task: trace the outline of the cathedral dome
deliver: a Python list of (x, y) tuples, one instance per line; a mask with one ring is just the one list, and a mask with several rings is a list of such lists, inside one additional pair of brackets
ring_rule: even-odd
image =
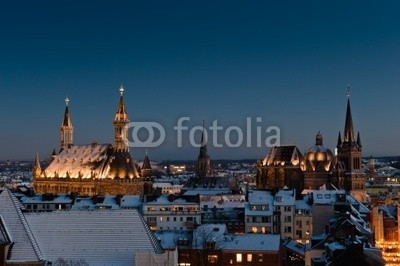
[(316, 141), (315, 145), (309, 148), (306, 153), (306, 165), (307, 171), (330, 171), (333, 165), (334, 158), (333, 154), (330, 149), (326, 148), (323, 144), (323, 138), (320, 132), (316, 135)]

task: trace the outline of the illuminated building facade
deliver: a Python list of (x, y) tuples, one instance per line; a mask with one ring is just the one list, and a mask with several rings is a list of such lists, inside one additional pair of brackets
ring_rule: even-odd
[(359, 132), (355, 139), (355, 135), (351, 111), (349, 94), (348, 94), (344, 134), (343, 139), (339, 131), (338, 141), (335, 154), (323, 145), (323, 138), (320, 132), (316, 135), (316, 142), (303, 156), (296, 146), (292, 145), (286, 146), (278, 146), (272, 147), (270, 151), (264, 159), (257, 162), (257, 174), (256, 179), (257, 187), (261, 189), (270, 189), (295, 188), (299, 194), (304, 189), (321, 189), (319, 188), (331, 189), (334, 187), (346, 190), (359, 200), (365, 202), (367, 198), (365, 187), (365, 177), (361, 170), (362, 146)]
[(129, 152), (129, 147), (127, 144), (127, 126), (129, 122), (123, 97), (124, 90), (121, 85), (120, 92), (120, 97), (116, 114), (113, 122), (115, 131), (114, 144), (101, 144), (93, 143), (86, 145), (73, 145), (73, 129), (69, 105), (69, 100), (67, 97), (65, 112), (63, 122), (61, 126), (60, 133), (61, 146), (59, 154), (53, 154), (51, 163), (47, 168), (41, 171), (38, 155), (35, 161), (33, 172), (33, 177), (34, 189), (36, 193), (50, 193), (57, 194), (64, 193), (66, 194), (73, 193), (90, 196), (96, 195), (139, 194), (149, 194), (152, 190), (152, 185), (148, 174), (148, 170), (145, 166), (142, 172), (138, 171), (135, 163)]

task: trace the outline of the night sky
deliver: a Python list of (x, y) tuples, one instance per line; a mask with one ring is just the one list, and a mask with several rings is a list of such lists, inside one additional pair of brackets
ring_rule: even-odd
[[(252, 117), (254, 133), (256, 124), (264, 129), (275, 124), (281, 131), (281, 144), (296, 144), (302, 152), (314, 144), (316, 132), (321, 131), (324, 137), (324, 144), (333, 150), (337, 140), (338, 130), (343, 132), (347, 97), (347, 84), (350, 84), (353, 120), (356, 131), (360, 131), (363, 147), (363, 156), (399, 155), (400, 72), (400, 1), (146, 1), (1, 1), (0, 8), (0, 159), (33, 159), (37, 151), (43, 160), (48, 158), (54, 148), (59, 148), (59, 130), (65, 106), (64, 97), (69, 97), (76, 144), (113, 142), (113, 120), (118, 101), (120, 84), (124, 84), (127, 109), (131, 121), (155, 121), (166, 127), (167, 139), (163, 145), (149, 150), (150, 159), (196, 159), (199, 149), (190, 147), (184, 139), (184, 148), (177, 148), (176, 132), (172, 130), (181, 116), (189, 116), (192, 121), (184, 123), (190, 128), (201, 125), (203, 118), (207, 127), (215, 120), (224, 128), (234, 125), (246, 130), (246, 117)], [(239, 148), (209, 148), (210, 157), (232, 159), (261, 158), (268, 152), (268, 147), (246, 147), (245, 143)], [(141, 160), (144, 156), (144, 149), (131, 149), (134, 158)], [(262, 117), (262, 123), (256, 123), (256, 117)], [(189, 139), (189, 132), (185, 131), (184, 138)]]

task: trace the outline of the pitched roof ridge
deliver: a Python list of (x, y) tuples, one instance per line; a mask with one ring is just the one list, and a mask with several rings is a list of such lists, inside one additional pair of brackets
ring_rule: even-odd
[(133, 211), (136, 211), (138, 216), (139, 216), (140, 220), (142, 223), (145, 229), (148, 236), (156, 254), (163, 254), (164, 252), (164, 251), (160, 243), (156, 238), (149, 228), (142, 215), (136, 210)]
[(15, 197), (9, 189), (5, 189), (12, 202), (14, 207), (17, 212), (19, 218), (20, 218), (22, 225), (26, 232), (30, 241), (32, 247), (39, 261), (45, 260), (44, 259), (44, 258), (37, 242), (22, 212), (21, 207), (23, 207), (23, 206), (19, 200)]

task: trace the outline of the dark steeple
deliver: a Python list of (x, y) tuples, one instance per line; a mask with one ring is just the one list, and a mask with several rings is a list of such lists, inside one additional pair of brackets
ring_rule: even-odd
[(144, 177), (150, 177), (151, 175), (152, 170), (150, 162), (148, 155), (148, 151), (146, 149), (146, 154), (144, 159), (143, 162), (142, 166), (140, 170), (141, 170), (141, 176)]
[(201, 140), (200, 152), (195, 166), (196, 177), (202, 179), (206, 177), (210, 177), (212, 175), (211, 162), (210, 156), (208, 155), (207, 148), (207, 133), (204, 126), (204, 119), (203, 122), (203, 130)]
[(342, 145), (342, 141), (341, 132), (339, 131), (337, 143), (337, 147), (340, 147)]
[(360, 134), (358, 131), (357, 138), (357, 145), (360, 147), (362, 147), (361, 142)]
[(346, 115), (345, 125), (344, 134), (344, 142), (348, 142), (352, 143), (355, 141), (354, 136), (353, 122), (352, 117), (350, 103), (350, 90), (348, 86), (348, 97)]
[(204, 119), (203, 121), (203, 130), (201, 140), (201, 145), (200, 149), (199, 158), (209, 158), (207, 150), (207, 136), (206, 138), (205, 134)]
[(142, 169), (150, 169), (151, 171), (151, 166), (150, 161), (148, 156), (148, 152), (146, 150), (146, 154), (143, 162)]
[(321, 133), (319, 131), (316, 136), (316, 144), (314, 145), (323, 145), (323, 138)]

